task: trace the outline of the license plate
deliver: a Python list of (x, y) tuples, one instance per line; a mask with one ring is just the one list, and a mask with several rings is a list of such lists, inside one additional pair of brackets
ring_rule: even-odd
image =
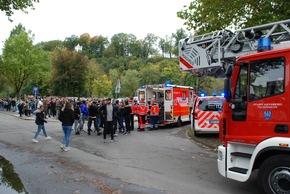
[(209, 124), (218, 124), (219, 122), (219, 120), (209, 120)]

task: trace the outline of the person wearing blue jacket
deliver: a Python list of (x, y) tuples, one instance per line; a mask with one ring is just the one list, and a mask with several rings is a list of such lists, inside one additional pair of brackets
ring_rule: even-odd
[(86, 105), (86, 101), (84, 100), (83, 99), (80, 109), (81, 107), (81, 112), (82, 126), (80, 127), (80, 131), (84, 131), (83, 126), (84, 128), (85, 121), (89, 119), (88, 118), (89, 113), (88, 109)]

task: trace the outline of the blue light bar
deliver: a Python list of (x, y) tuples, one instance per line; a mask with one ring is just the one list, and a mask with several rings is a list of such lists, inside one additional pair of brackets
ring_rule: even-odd
[(270, 38), (261, 38), (258, 40), (258, 44), (257, 51), (260, 52), (271, 50), (271, 42)]
[(212, 92), (212, 96), (216, 96), (216, 92)]
[(224, 97), (225, 95), (224, 91), (223, 93), (222, 91), (220, 95)]
[(141, 88), (144, 89), (145, 87), (145, 85), (142, 85)]
[(200, 93), (200, 97), (205, 97), (205, 93)]

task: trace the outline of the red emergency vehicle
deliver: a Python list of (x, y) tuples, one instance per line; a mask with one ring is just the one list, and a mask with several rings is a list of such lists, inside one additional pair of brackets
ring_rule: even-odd
[(155, 99), (158, 104), (160, 108), (159, 111), (159, 118), (158, 125), (161, 126), (169, 124), (175, 124), (181, 126), (182, 122), (186, 122), (190, 121), (190, 115), (193, 105), (195, 91), (193, 87), (168, 84), (155, 84), (153, 85), (145, 85), (141, 88), (137, 90), (138, 100), (145, 99), (146, 105), (149, 106), (148, 103)]
[(218, 157), (217, 161), (219, 173), (228, 178), (243, 182), (248, 180), (254, 170), (258, 169), (258, 183), (263, 193), (270, 194), (290, 194), (290, 107), (290, 27), (290, 20), (282, 21), (244, 29), (233, 32), (226, 30), (212, 32), (207, 34), (181, 40), (179, 43), (179, 50), (180, 66), (182, 70), (194, 73), (200, 76), (205, 76), (226, 77), (224, 87), (225, 95), (225, 99), (219, 125), (219, 135), (224, 144), (218, 147)]
[(192, 128), (195, 132), (195, 136), (196, 135), (203, 133), (219, 133), (219, 122), (220, 116), (222, 112), (222, 107), (224, 99), (224, 97), (223, 96), (219, 96), (213, 95), (215, 96), (204, 96), (196, 97), (196, 99), (194, 105), (193, 113)]

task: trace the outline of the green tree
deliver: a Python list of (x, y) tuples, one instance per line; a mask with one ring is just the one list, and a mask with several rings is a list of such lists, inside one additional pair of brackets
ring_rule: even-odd
[(147, 65), (140, 69), (139, 73), (139, 77), (141, 81), (140, 85), (141, 84), (143, 85), (146, 84), (159, 84), (160, 76), (160, 74), (159, 65), (157, 64), (148, 63)]
[(147, 58), (151, 55), (157, 55), (158, 53), (158, 52), (155, 47), (156, 45), (156, 43), (158, 39), (158, 37), (151, 33), (148, 33), (144, 39), (143, 38), (142, 45), (142, 58), (148, 59)]
[(87, 72), (87, 69), (89, 62), (88, 58), (80, 53), (66, 49), (56, 49), (53, 54), (52, 63), (52, 74), (53, 72), (52, 80), (54, 91), (53, 89), (54, 94), (64, 96), (80, 96), (84, 93), (84, 89)]
[(36, 45), (40, 47), (45, 51), (53, 51), (54, 49), (59, 47), (59, 48), (63, 47), (63, 42), (59, 40), (54, 40), (46, 42), (41, 42)]
[(180, 40), (185, 38), (189, 36), (188, 35), (185, 31), (185, 30), (181, 28), (179, 29), (174, 33), (172, 33), (172, 36), (175, 40), (173, 51), (173, 54), (176, 56), (178, 56), (178, 48), (179, 42)]
[(172, 84), (181, 85), (183, 84), (182, 73), (179, 68), (179, 66), (176, 59), (169, 59), (165, 60), (164, 59), (161, 63), (160, 61), (160, 72), (161, 70), (160, 79), (160, 83), (171, 82)]
[(11, 85), (14, 90), (16, 94), (17, 99), (19, 99), (21, 92), (22, 87), (26, 84), (28, 80), (39, 76), (39, 73), (45, 65), (48, 59), (46, 53), (42, 49), (38, 47), (33, 45), (33, 36), (30, 32), (26, 32), (24, 27), (20, 24), (14, 28), (11, 32), (10, 37), (5, 41), (4, 46), (2, 58), (0, 64), (0, 68), (2, 73)]
[(110, 93), (112, 89), (112, 83), (108, 76), (106, 74), (102, 74), (95, 79), (94, 78), (93, 85), (93, 89), (92, 96), (100, 98), (106, 97), (110, 96)]
[(24, 0), (18, 1), (20, 0), (15, 1), (7, 0), (1, 0), (0, 3), (0, 9), (1, 11), (5, 11), (6, 15), (10, 21), (14, 21), (11, 18), (11, 17), (14, 13), (14, 10), (20, 10), (24, 12), (24, 13), (28, 13), (26, 9), (30, 7), (32, 9), (34, 9), (34, 3), (38, 3), (40, 1), (38, 0)]
[(185, 20), (185, 24), (188, 30), (192, 29), (202, 34), (206, 32), (209, 32), (217, 30), (225, 29), (229, 27), (233, 27), (237, 29), (242, 28), (265, 24), (266, 23), (273, 22), (290, 18), (290, 1), (286, 0), (263, 0), (253, 1), (237, 0), (229, 2), (225, 1), (197, 0), (192, 2), (182, 10), (177, 13), (178, 17)]
[(132, 70), (130, 69), (126, 71), (124, 76), (122, 77), (121, 82), (121, 91), (120, 96), (127, 97), (131, 97), (135, 96), (136, 92), (136, 91), (140, 86), (140, 81), (139, 74), (137, 70)]
[(74, 35), (70, 36), (72, 37), (66, 37), (63, 43), (63, 46), (72, 51), (76, 49), (74, 48), (79, 44), (79, 40), (78, 36)]

